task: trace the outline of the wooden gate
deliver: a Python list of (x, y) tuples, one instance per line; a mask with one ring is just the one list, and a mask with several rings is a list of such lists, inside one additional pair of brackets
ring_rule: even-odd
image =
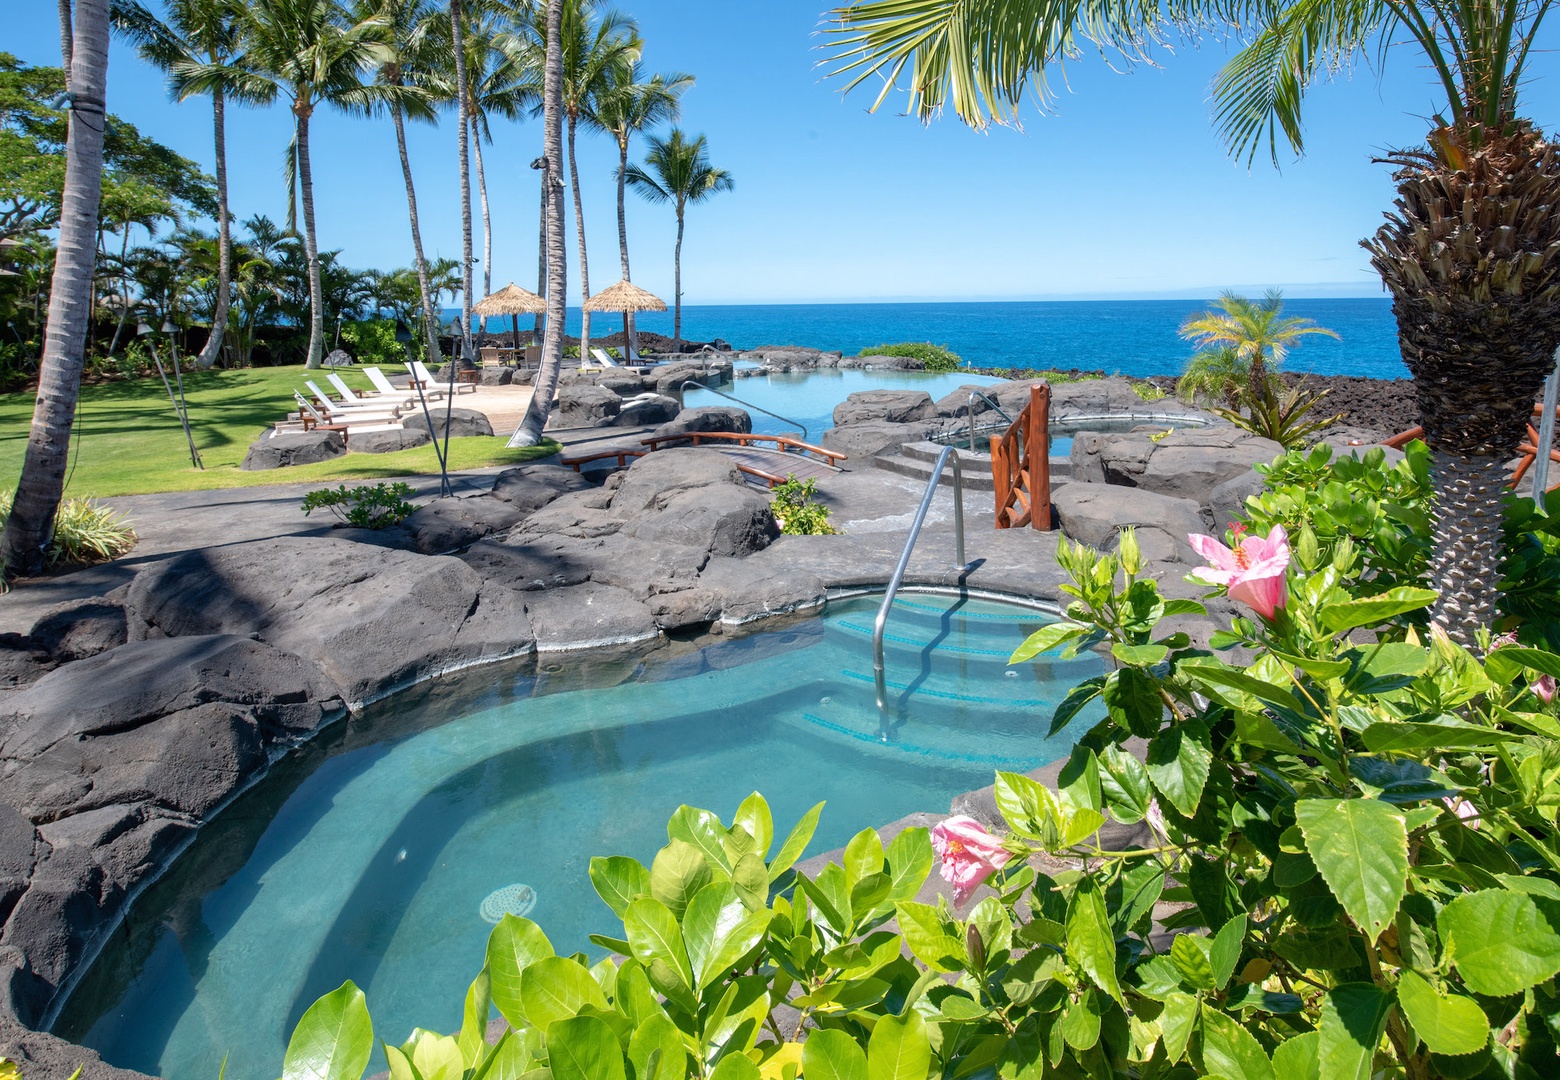
[(1003, 435), (991, 437), (991, 464), (995, 488), (996, 529), (1027, 527), (1045, 531), (1053, 529), (1049, 467), (1049, 416), (1051, 392), (1048, 382), (1031, 385), (1030, 399), (1015, 421)]

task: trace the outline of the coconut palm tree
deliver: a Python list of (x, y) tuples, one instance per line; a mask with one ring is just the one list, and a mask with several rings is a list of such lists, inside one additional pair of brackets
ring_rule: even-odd
[(18, 485), (0, 543), (0, 574), (7, 578), (39, 572), (63, 491), (69, 436), (77, 403), (91, 303), (102, 174), (110, 29), (109, 0), (77, 0), (71, 33), (61, 35), (71, 48), (67, 75), (70, 105), (56, 260), (50, 293), (47, 326), (34, 412)]
[(564, 93), (562, 28), (565, 0), (548, 0), (545, 9), (543, 87), (544, 155), (548, 163), (542, 172), (548, 197), (548, 218), (546, 234), (547, 272), (547, 307), (541, 364), (534, 381), (534, 394), (524, 417), (508, 444), (513, 447), (533, 446), (542, 440), (561, 370), (566, 293), (565, 231), (562, 177), (562, 130)]
[(225, 106), (237, 90), (236, 63), (241, 52), (236, 7), (232, 0), (166, 0), (166, 21), (158, 19), (138, 2), (127, 0), (114, 6), (115, 28), (136, 43), (139, 56), (169, 73), (169, 90), (180, 103), (197, 94), (189, 85), (186, 73), (203, 73), (202, 84), (212, 104), (219, 256), (217, 290), (209, 335), (195, 361), (196, 368), (209, 369), (219, 357), (229, 309), (232, 258), (225, 136)]
[(366, 113), (383, 95), (380, 88), (363, 84), (359, 76), (389, 61), (394, 53), (383, 39), (387, 24), (380, 16), (350, 19), (335, 0), (249, 0), (240, 7), (240, 33), (245, 48), (231, 76), (206, 66), (187, 75), (190, 92), (208, 93), (218, 78), (231, 78), (243, 96), (267, 104), (280, 95), (288, 100), (294, 119), (294, 141), (289, 149), (290, 179), (295, 175), (301, 197), (310, 292), (310, 329), (306, 366), (320, 368), (324, 353), (324, 311), (313, 193), (313, 179), (310, 150), (310, 121), (321, 104), (356, 113)]
[(1031, 86), (1044, 98), (1047, 69), (1075, 54), (1083, 41), (1136, 58), (1168, 34), (1217, 26), (1230, 11), (1249, 12), (1243, 47), (1219, 74), (1214, 87), (1215, 119), (1232, 153), (1250, 160), (1265, 145), (1276, 158), (1281, 138), (1294, 152), (1303, 152), (1302, 105), (1308, 88), (1370, 47), (1383, 59), (1399, 44), (1415, 48), (1428, 63), (1445, 106), (1422, 147), (1389, 154), (1399, 195), (1396, 211), (1365, 245), (1392, 296), (1402, 354), (1414, 378), (1440, 506), (1430, 571), (1442, 594), (1431, 616), (1463, 643), (1496, 614), (1502, 539), (1501, 485), (1505, 460), (1520, 439), (1560, 336), (1560, 154), (1518, 111), (1518, 95), (1549, 0), (1502, 0), (1460, 5), (1421, 0), (1288, 0), (1236, 8), (1212, 2), (1102, 9), (1097, 5), (1035, 5), (1026, 0), (861, 0), (833, 11), (836, 70), (853, 86), (883, 76), (879, 103), (905, 78), (912, 109), (928, 120), (946, 104), (973, 127), (1007, 120)]
[(674, 349), (680, 346), (681, 304), (682, 297), (680, 263), (686, 208), (719, 192), (733, 189), (733, 179), (727, 171), (715, 168), (709, 162), (705, 137), (701, 135), (690, 139), (677, 127), (672, 127), (665, 139), (651, 135), (645, 162), (647, 169), (636, 165), (627, 166), (626, 183), (649, 202), (674, 204), (677, 222), (677, 236), (674, 259)]
[[(1337, 339), (1339, 335), (1307, 318), (1282, 316), (1284, 304), (1280, 290), (1269, 290), (1259, 302), (1229, 291), (1221, 294), (1214, 309), (1189, 317), (1178, 330), (1182, 338), (1192, 342), (1207, 356), (1216, 358), (1223, 349), (1232, 353), (1238, 370), (1254, 397), (1270, 379), (1269, 365), (1277, 369), (1291, 349), (1307, 336), (1320, 334)], [(1219, 359), (1200, 366), (1193, 362), (1177, 387), (1182, 393), (1223, 389), (1230, 374), (1226, 360)]]
[(390, 52), (375, 72), (375, 83), (383, 89), (380, 104), (388, 109), (393, 123), (406, 192), (414, 254), (414, 268), (419, 286), (423, 327), (429, 361), (442, 361), (438, 332), (440, 319), (435, 307), (428, 265), (423, 248), (416, 192), (405, 136), (406, 117), (434, 124), (438, 118), (425, 85), (432, 80), (439, 64), (436, 10), (428, 0), (360, 0), (353, 16), (360, 22), (378, 16), (384, 23), (384, 41)]
[[(591, 123), (612, 136), (619, 149), (619, 165), (617, 171), (617, 212), (622, 280), (632, 280), (626, 231), (625, 195), (630, 141), (633, 134), (656, 124), (677, 121), (680, 110), (680, 98), (694, 83), (693, 76), (681, 73), (659, 74), (646, 78), (642, 63), (626, 59), (609, 69), (603, 90), (598, 94), (588, 118)], [(630, 354), (638, 348), (632, 313), (627, 313), (626, 333)]]

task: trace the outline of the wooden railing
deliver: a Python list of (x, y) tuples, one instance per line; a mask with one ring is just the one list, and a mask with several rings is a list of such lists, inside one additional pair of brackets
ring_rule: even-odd
[[(1517, 446), (1516, 453), (1520, 456), (1506, 486), (1514, 488), (1537, 462), (1539, 434), (1532, 421), (1527, 424), (1525, 440)], [(1423, 427), (1416, 426), (1384, 440), (1381, 445), (1400, 450), (1410, 442), (1424, 438)], [(1532, 414), (1534, 420), (1542, 418), (1543, 407), (1540, 403), (1535, 405)], [(1560, 452), (1551, 448), (1549, 452), (1551, 462), (1560, 464)], [(1550, 491), (1560, 486), (1560, 477), (1548, 484)], [(1556, 417), (1560, 417), (1559, 409)]]
[(1030, 399), (1014, 422), (1003, 435), (991, 437), (991, 464), (996, 498), (996, 529), (1028, 527), (1046, 532), (1053, 529), (1049, 464), (1049, 418), (1051, 391), (1047, 382), (1031, 384)]

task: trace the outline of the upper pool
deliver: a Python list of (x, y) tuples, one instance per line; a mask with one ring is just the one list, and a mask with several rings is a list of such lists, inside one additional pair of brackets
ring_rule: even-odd
[(671, 644), (645, 656), (543, 658), (523, 668), (481, 669), (408, 692), (303, 748), (209, 825), (191, 851), (142, 897), (66, 1005), (54, 1031), (98, 1049), (110, 1063), (178, 1080), (214, 1080), (226, 1056), (228, 1076), (253, 1080), (277, 1074), (288, 1033), (310, 1001), (350, 978), (365, 990), (380, 1033), (399, 1039), (417, 1023), (453, 1031), (468, 979), (480, 968), (487, 934), (505, 906), (537, 920), (561, 950), (593, 950), (587, 936), (614, 928), (586, 875), (592, 855), (627, 854), (647, 862), (665, 841), (665, 821), (682, 802), (729, 814), (754, 789), (770, 800), (778, 829), (787, 829), (817, 801), (828, 800), (811, 851), (837, 848), (861, 828), (918, 811), (944, 811), (954, 794), (991, 784), (994, 769), (1031, 770), (1068, 752), (1071, 732), (1046, 737), (1051, 714), (1070, 688), (1102, 667), (1094, 655), (1065, 662), (1052, 654), (1009, 668), (1010, 651), (1051, 617), (1031, 608), (943, 594), (906, 593), (895, 606), (886, 633), (890, 713), (885, 723), (874, 702), (870, 637), (877, 596), (831, 603), (821, 617), (700, 646)]
[[(1003, 381), (997, 378), (964, 372), (938, 373), (879, 370), (823, 369), (809, 372), (744, 376), (716, 389), (796, 422), (792, 424), (757, 411), (751, 411), (754, 433), (782, 434), (796, 431), (798, 423), (807, 427), (809, 440), (816, 443), (826, 429), (833, 427), (832, 411), (852, 393), (867, 390), (922, 390), (935, 400), (965, 385), (989, 385)], [(727, 404), (728, 400), (715, 394), (689, 389), (683, 397), (687, 407)]]

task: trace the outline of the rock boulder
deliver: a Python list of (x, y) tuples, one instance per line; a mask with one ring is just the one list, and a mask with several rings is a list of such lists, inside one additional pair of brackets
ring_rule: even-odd
[(428, 444), (432, 441), (426, 425), (362, 432), (351, 436), (348, 446), (349, 451), (355, 453), (388, 453)]
[(1114, 485), (1074, 481), (1054, 488), (1052, 499), (1059, 525), (1064, 534), (1074, 540), (1103, 551), (1114, 551), (1118, 545), (1120, 529), (1134, 527), (1145, 558), (1152, 563), (1176, 559), (1192, 565), (1202, 564), (1187, 542), (1188, 534), (1208, 531), (1199, 502), (1171, 497), (1144, 490)]
[[(475, 410), (453, 407), (448, 409), (449, 424), (448, 431), (451, 438), (481, 436), (490, 436), (494, 434), (491, 424), (485, 414)], [(441, 403), (432, 403), (429, 407), (434, 422), (430, 433), (428, 421), (419, 408), (407, 414), (403, 420), (404, 429), (408, 431), (421, 430), (442, 441), (446, 432), (446, 410)]]
[(876, 421), (892, 423), (907, 423), (935, 417), (938, 413), (929, 394), (923, 391), (889, 390), (870, 390), (852, 393), (833, 412), (833, 420), (836, 428), (858, 423)]
[(643, 394), (624, 400), (615, 421), (615, 426), (630, 427), (667, 423), (675, 419), (682, 409), (678, 401), (672, 397), (655, 394)]
[(742, 434), (752, 433), (752, 422), (750, 414), (738, 407), (721, 405), (682, 409), (672, 420), (655, 429), (650, 435), (657, 438), (696, 432), (730, 432)]
[(569, 467), (552, 464), (527, 464), (506, 471), (498, 475), (490, 494), (512, 505), (520, 514), (528, 514), (546, 505), (563, 494), (590, 489), (592, 485), (579, 473)]
[(239, 468), (246, 471), (258, 471), (319, 462), (342, 456), (347, 452), (345, 440), (340, 432), (316, 430), (307, 431), (268, 431), (252, 444)]
[(1110, 435), (1083, 433), (1075, 437), (1071, 453), (1072, 475), (1078, 480), (1139, 488), (1171, 497), (1192, 499), (1205, 506), (1215, 486), (1250, 472), (1254, 464), (1268, 462), (1284, 451), (1278, 444), (1229, 425), (1208, 428), (1177, 429), (1157, 441), (1151, 437), (1163, 428)]
[(559, 386), (549, 421), (549, 427), (560, 429), (601, 427), (612, 425), (622, 408), (622, 398), (610, 389), (586, 383), (576, 383)]
[(523, 517), (523, 512), (508, 501), (485, 494), (464, 498), (440, 499), (421, 507), (400, 523), (411, 534), (416, 550), (426, 555), (441, 555), (467, 547), (476, 541), (494, 533), (507, 531)]

